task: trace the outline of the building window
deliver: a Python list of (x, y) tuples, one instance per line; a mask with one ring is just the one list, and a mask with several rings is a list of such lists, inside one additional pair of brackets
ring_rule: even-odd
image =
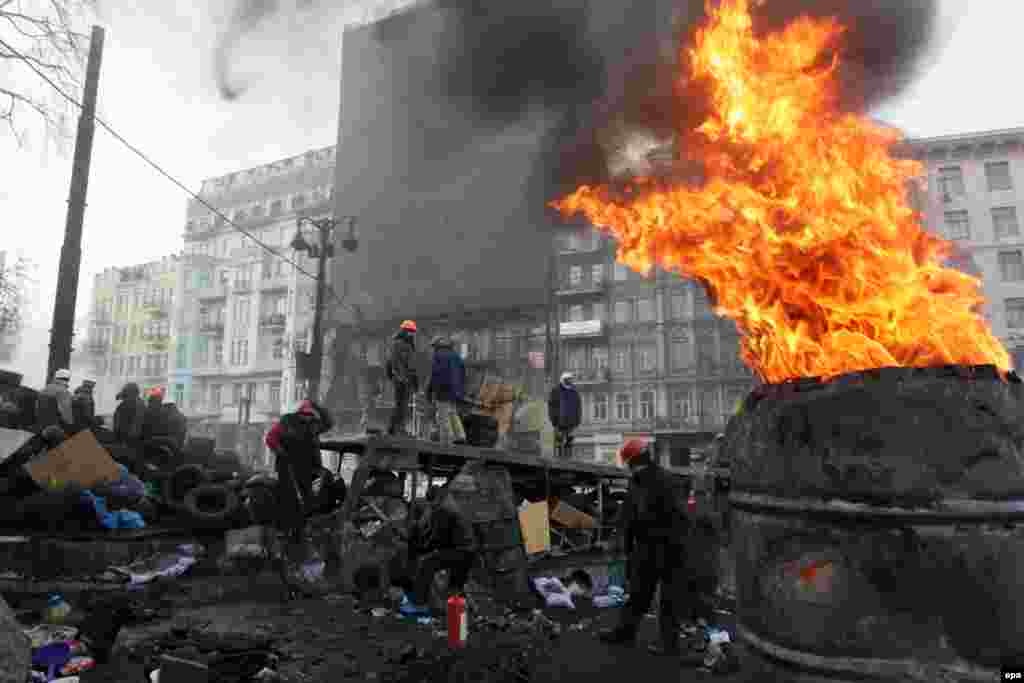
[(607, 421), (608, 417), (608, 398), (607, 394), (600, 393), (594, 395), (591, 403), (592, 417), (592, 421)]
[(231, 385), (232, 399), (232, 405), (240, 405), (243, 394), (243, 384), (239, 383), (234, 383), (236, 384)]
[(223, 360), (224, 352), (224, 342), (219, 340), (214, 343), (213, 361), (212, 365), (216, 367), (223, 365), (224, 359)]
[(1007, 299), (1006, 303), (1007, 309), (1007, 327), (1017, 329), (1024, 328), (1024, 299)]
[(596, 320), (605, 321), (607, 316), (607, 304), (603, 301), (592, 302), (591, 306), (592, 314), (591, 319)]
[(639, 402), (639, 418), (642, 420), (652, 420), (655, 416), (655, 395), (653, 391), (649, 390), (640, 391)]
[(272, 359), (277, 360), (282, 360), (284, 357), (284, 350), (285, 346), (283, 338), (277, 337), (272, 344)]
[(991, 213), (994, 227), (994, 232), (996, 239), (1002, 239), (1019, 236), (1019, 226), (1015, 207), (999, 207), (991, 209)]
[(640, 322), (652, 322), (656, 320), (655, 307), (655, 299), (652, 297), (648, 298), (642, 298), (637, 301), (637, 317)]
[(248, 364), (248, 341), (243, 339), (244, 340), (234, 340), (231, 345), (231, 349), (230, 364), (234, 366), (242, 366)]
[(963, 196), (965, 191), (962, 169), (958, 166), (940, 168), (938, 175), (938, 188), (944, 199)]
[(283, 200), (276, 200), (271, 203), (270, 208), (270, 216), (274, 217), (279, 216), (283, 213)]
[(945, 238), (952, 240), (965, 240), (970, 238), (970, 229), (968, 212), (964, 210), (959, 211), (945, 212)]
[(591, 278), (594, 285), (597, 286), (602, 284), (604, 280), (604, 264), (595, 264), (591, 266)]
[(692, 361), (691, 350), (689, 340), (685, 338), (672, 339), (670, 345), (670, 366), (672, 370), (681, 370), (691, 367)]
[(1020, 250), (1013, 251), (1003, 251), (998, 253), (998, 259), (1001, 277), (1004, 282), (1018, 282), (1024, 280), (1024, 253)]
[(222, 388), (220, 384), (210, 384), (210, 408), (219, 409), (222, 405)]
[(185, 401), (185, 389), (183, 384), (175, 384), (173, 394), (174, 402), (180, 405), (184, 405)]
[(583, 270), (581, 266), (571, 266), (569, 270), (569, 283), (571, 287), (578, 287), (582, 281)]
[(671, 417), (685, 419), (690, 417), (690, 391), (683, 389), (676, 389), (671, 392), (670, 407), (670, 413)]
[(268, 388), (268, 402), (273, 409), (279, 409), (281, 402), (281, 382), (270, 382)]
[(572, 322), (580, 322), (584, 320), (584, 309), (582, 305), (572, 305), (569, 310), (569, 320)]
[(614, 370), (619, 373), (625, 373), (627, 370), (627, 352), (623, 349), (616, 349), (614, 355)]
[(696, 282), (693, 287), (693, 297), (694, 317), (706, 317), (712, 315), (712, 310), (711, 301), (704, 286)]
[(620, 421), (628, 421), (632, 419), (631, 402), (631, 396), (627, 393), (618, 393), (616, 396), (616, 419)]
[(657, 365), (656, 360), (656, 347), (649, 345), (640, 345), (638, 349), (639, 368), (641, 372), (650, 372), (656, 370)]
[(593, 347), (591, 356), (593, 368), (598, 371), (602, 371), (608, 368), (609, 359), (608, 356), (608, 349), (605, 347)]
[(622, 263), (616, 262), (614, 266), (614, 281), (626, 281), (628, 278), (628, 270), (626, 266)]
[(235, 299), (233, 307), (233, 321), (236, 331), (243, 331), (248, 328), (250, 320), (250, 301), (249, 297), (240, 297)]
[(686, 301), (685, 292), (675, 291), (670, 294), (670, 300), (669, 317), (674, 320), (681, 320), (685, 318), (686, 312)]
[(990, 162), (985, 164), (985, 173), (989, 192), (998, 191), (1005, 191), (1012, 190), (1013, 186), (1009, 162), (1004, 161), (1002, 162)]
[(632, 301), (628, 300), (620, 300), (615, 303), (614, 314), (615, 323), (629, 323), (631, 320)]

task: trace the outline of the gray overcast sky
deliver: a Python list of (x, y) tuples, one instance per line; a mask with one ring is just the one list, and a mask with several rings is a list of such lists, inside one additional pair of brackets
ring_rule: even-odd
[[(194, 191), (203, 179), (336, 143), (340, 33), (346, 17), (324, 8), (338, 3), (314, 0), (309, 10), (278, 19), (244, 44), (237, 73), (252, 86), (239, 100), (226, 102), (216, 94), (211, 49), (223, 19), (207, 3), (194, 0), (107, 0), (103, 9), (107, 32), (100, 85), (100, 116)], [(972, 0), (942, 0), (942, 9), (948, 34), (944, 50), (911, 90), (875, 113), (915, 137), (1024, 126), (1024, 91), (1012, 74), (1019, 59), (1019, 29), (1024, 23), (1024, 2), (1004, 0)], [(82, 285), (78, 313), (85, 315), (92, 275), (108, 266), (122, 266), (159, 258), (180, 249), (187, 196), (100, 129), (95, 140), (83, 242)], [(70, 167), (71, 145), (61, 157), (36, 137), (25, 150), (13, 150), (10, 138), (0, 138), (0, 248), (24, 252), (38, 263), (42, 306), (35, 312), (32, 356), (21, 361), (30, 382), (41, 383), (45, 356), (45, 331), (49, 323), (64, 224)]]

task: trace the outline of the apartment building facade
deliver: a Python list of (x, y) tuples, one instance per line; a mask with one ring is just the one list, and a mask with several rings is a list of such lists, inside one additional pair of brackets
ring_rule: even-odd
[(180, 258), (173, 255), (160, 260), (128, 267), (106, 269), (94, 277), (90, 310), (85, 339), (76, 340), (76, 347), (88, 361), (92, 378), (97, 382), (95, 393), (98, 413), (111, 414), (116, 406), (116, 394), (126, 382), (137, 382), (143, 390), (167, 385), (169, 373), (169, 355), (172, 348), (172, 313), (174, 309)]
[(927, 228), (954, 242), (961, 252), (956, 260), (957, 266), (981, 278), (987, 302), (986, 311), (995, 332), (1007, 347), (1018, 370), (1024, 366), (1024, 238), (1021, 234), (1020, 222), (1024, 204), (1024, 128), (1011, 129), (909, 140), (909, 152), (925, 165), (925, 176), (922, 191), (915, 195), (917, 207), (924, 215)]
[[(19, 330), (14, 327), (13, 320), (3, 320), (4, 312), (0, 312), (0, 366), (13, 363), (20, 338)], [(9, 278), (13, 273), (11, 269), (13, 265), (10, 261), (7, 250), (0, 250), (0, 272), (5, 278)]]
[(257, 435), (296, 398), (301, 390), (294, 376), (294, 350), (308, 350), (313, 317), (315, 281), (292, 266), (289, 259), (307, 273), (317, 274), (316, 261), (290, 247), (299, 215), (317, 219), (331, 214), (335, 157), (333, 146), (205, 181), (199, 195), (238, 226), (259, 239), (269, 250), (253, 241), (197, 201), (190, 202), (187, 213), (177, 308), (174, 315), (175, 345), (170, 374), (171, 387), (196, 423), (205, 426), (222, 441), (232, 438), (226, 426), (253, 425), (244, 441), (258, 440)]
[(666, 456), (672, 448), (698, 446), (723, 429), (738, 402), (753, 388), (754, 376), (739, 359), (739, 335), (733, 322), (715, 315), (704, 288), (675, 274), (657, 270), (646, 277), (615, 261), (614, 241), (592, 229), (582, 229), (557, 238), (557, 276), (556, 291), (559, 319), (559, 368), (574, 372), (583, 400), (584, 417), (577, 439), (576, 458), (612, 463), (624, 440), (637, 437), (657, 442)]

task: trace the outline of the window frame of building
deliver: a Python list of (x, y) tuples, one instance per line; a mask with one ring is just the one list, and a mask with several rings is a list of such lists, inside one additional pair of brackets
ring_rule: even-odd
[(1019, 223), (1015, 206), (1003, 206), (1001, 207), (993, 207), (990, 211), (993, 224), (993, 233), (996, 240), (1006, 239), (1019, 237), (1020, 233)]
[(628, 324), (633, 322), (633, 300), (629, 299), (620, 299), (615, 301), (613, 309), (613, 319), (616, 324)]
[(637, 322), (641, 322), (648, 323), (657, 321), (656, 296), (651, 296), (639, 297), (636, 302), (636, 318)]
[(616, 261), (613, 268), (613, 275), (614, 281), (621, 282), (627, 281), (629, 278), (629, 269), (623, 264), (617, 261)]
[[(999, 192), (1012, 191), (1014, 188), (1011, 165), (1009, 161), (994, 161), (985, 163), (984, 168), (986, 180), (986, 185), (989, 192)], [(999, 169), (998, 173), (993, 172), (997, 169)]]
[(692, 368), (693, 363), (692, 343), (689, 337), (680, 335), (670, 339), (669, 345), (669, 352), (670, 368), (673, 372)]
[(590, 304), (591, 314), (591, 320), (599, 320), (603, 322), (607, 320), (607, 305), (605, 301), (595, 301)]
[(582, 284), (583, 278), (583, 268), (579, 265), (573, 265), (569, 267), (568, 274), (568, 285), (572, 288), (578, 287)]
[(628, 392), (616, 392), (615, 397), (615, 413), (616, 421), (625, 422), (632, 421), (632, 395)]
[(638, 419), (643, 420), (653, 420), (656, 415), (656, 392), (652, 389), (644, 389), (639, 392), (638, 411)]
[(943, 222), (943, 236), (951, 241), (960, 240), (967, 240), (971, 239), (970, 217), (968, 210), (944, 211)]
[(184, 384), (176, 383), (173, 390), (173, 399), (176, 404), (181, 405), (185, 405), (185, 389)]
[(582, 322), (585, 318), (584, 308), (582, 304), (569, 305), (567, 313), (568, 317), (568, 322)]
[(607, 422), (609, 414), (609, 397), (607, 393), (601, 392), (593, 394), (591, 405), (591, 421), (596, 422)]
[(218, 383), (214, 383), (209, 385), (210, 407), (218, 410), (223, 407), (223, 400), (222, 385)]
[(1007, 327), (1011, 329), (1019, 329), (1024, 328), (1024, 298), (1009, 298), (1004, 300), (1004, 309)]
[(610, 361), (608, 347), (600, 345), (591, 348), (590, 353), (590, 359), (591, 365), (594, 370), (599, 372), (608, 369)]
[(612, 356), (613, 370), (618, 373), (624, 373), (628, 372), (628, 349), (621, 347), (614, 349)]
[(1018, 249), (1014, 250), (1000, 250), (997, 256), (1000, 275), (1002, 282), (1019, 282), (1024, 281), (1024, 251)]
[(687, 314), (686, 305), (686, 295), (685, 291), (675, 290), (669, 294), (669, 318), (673, 320), (684, 320)]
[(278, 199), (271, 202), (269, 215), (272, 217), (276, 217), (282, 215), (284, 211), (284, 204), (283, 200)]
[(605, 267), (603, 263), (591, 264), (591, 281), (594, 287), (598, 287), (603, 284), (605, 276)]
[(939, 167), (937, 174), (937, 185), (939, 192), (943, 197), (947, 196), (951, 198), (965, 196), (966, 190), (961, 165)]
[(275, 409), (280, 409), (282, 384), (280, 381), (272, 381), (268, 383), (268, 403)]
[(657, 371), (658, 366), (657, 359), (657, 349), (656, 345), (648, 343), (642, 343), (637, 345), (636, 349), (637, 359), (637, 366), (640, 372), (649, 373)]
[(682, 388), (678, 387), (669, 389), (669, 416), (674, 419), (687, 420), (691, 417), (692, 407), (692, 391), (688, 388)]

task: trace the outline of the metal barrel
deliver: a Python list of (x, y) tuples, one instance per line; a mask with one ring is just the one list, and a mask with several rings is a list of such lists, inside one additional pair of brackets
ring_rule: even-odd
[(922, 369), (888, 368), (842, 376), (827, 382), (808, 380), (760, 387), (747, 398), (743, 412), (730, 422), (724, 447), (733, 457), (732, 538), (736, 557), (738, 632), (769, 681), (999, 681), (999, 668), (1024, 659), (1024, 386), (1013, 372), (1003, 378), (989, 366)]

